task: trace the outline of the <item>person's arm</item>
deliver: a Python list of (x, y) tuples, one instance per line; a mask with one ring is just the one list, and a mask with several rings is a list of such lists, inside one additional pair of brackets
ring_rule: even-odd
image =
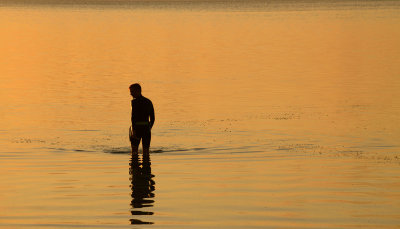
[(154, 108), (152, 102), (150, 102), (150, 128), (152, 128), (154, 124), (155, 120), (155, 115)]
[(132, 130), (134, 127), (134, 114), (133, 109), (134, 111), (134, 104), (132, 99), (131, 104), (131, 120)]

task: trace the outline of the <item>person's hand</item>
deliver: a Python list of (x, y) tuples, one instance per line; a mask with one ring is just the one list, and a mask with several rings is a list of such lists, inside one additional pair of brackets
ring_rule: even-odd
[(129, 135), (130, 139), (137, 139), (136, 131), (131, 127), (129, 129)]

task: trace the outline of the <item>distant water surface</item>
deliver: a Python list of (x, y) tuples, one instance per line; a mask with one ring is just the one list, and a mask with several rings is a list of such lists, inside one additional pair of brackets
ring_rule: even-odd
[[(400, 224), (400, 148), (399, 144), (400, 134), (400, 11), (398, 3), (391, 1), (274, 1), (194, 3), (149, 2), (121, 2), (114, 4), (99, 1), (88, 4), (66, 1), (59, 5), (43, 0), (29, 5), (22, 1), (2, 1), (0, 9), (0, 183), (0, 228), (48, 228), (71, 227), (106, 228), (137, 228), (131, 224), (145, 224), (149, 227), (175, 228), (397, 228)], [(133, 82), (141, 82), (144, 95), (152, 99), (156, 109), (156, 123), (153, 130), (152, 153), (149, 158), (132, 158), (129, 154), (128, 128), (130, 124), (130, 97), (128, 87)]]

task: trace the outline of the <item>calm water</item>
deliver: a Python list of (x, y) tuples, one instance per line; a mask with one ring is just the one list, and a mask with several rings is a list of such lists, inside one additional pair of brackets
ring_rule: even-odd
[[(14, 4), (3, 0), (0, 10), (0, 228), (142, 228), (146, 227), (171, 228), (399, 228), (400, 221), (400, 5), (394, 1), (336, 2), (320, 1), (297, 3), (275, 1), (244, 3), (170, 3), (78, 4)], [(128, 87), (133, 82), (141, 82), (144, 95), (152, 99), (156, 110), (156, 116), (150, 158), (132, 158), (129, 153), (130, 97)]]

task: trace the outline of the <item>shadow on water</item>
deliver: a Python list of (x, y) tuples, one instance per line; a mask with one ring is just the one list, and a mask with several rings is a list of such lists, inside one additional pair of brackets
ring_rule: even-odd
[(131, 195), (132, 198), (131, 203), (132, 208), (131, 213), (134, 218), (130, 219), (131, 224), (154, 224), (153, 222), (149, 222), (141, 220), (135, 218), (144, 215), (153, 215), (154, 213), (150, 211), (143, 210), (143, 208), (149, 208), (153, 207), (154, 202), (153, 198), (154, 198), (155, 183), (153, 179), (154, 176), (151, 172), (151, 163), (149, 154), (144, 154), (141, 160), (138, 154), (131, 156), (129, 175), (130, 173), (131, 187), (132, 192)]
[[(168, 148), (158, 147), (160, 148), (155, 148), (150, 150), (150, 154), (168, 153), (177, 152), (188, 152), (204, 150), (207, 148), (190, 148), (186, 149), (180, 148)], [(103, 148), (103, 152), (113, 154), (130, 154), (131, 152), (131, 148), (129, 147), (114, 147), (116, 148), (104, 149)]]

